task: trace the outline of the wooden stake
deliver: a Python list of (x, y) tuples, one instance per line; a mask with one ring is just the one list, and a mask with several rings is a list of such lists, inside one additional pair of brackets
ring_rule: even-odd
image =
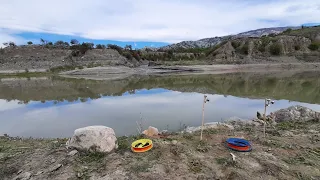
[(267, 99), (265, 99), (264, 108), (264, 118), (263, 116), (264, 120), (264, 137), (266, 137), (266, 113), (267, 103)]
[(202, 120), (201, 133), (200, 140), (202, 140), (203, 129), (204, 123), (204, 109), (206, 101), (207, 96), (205, 94), (204, 97), (202, 109)]

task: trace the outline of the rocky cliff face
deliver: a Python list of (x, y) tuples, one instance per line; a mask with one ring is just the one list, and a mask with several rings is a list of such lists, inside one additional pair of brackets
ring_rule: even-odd
[[(310, 44), (311, 46), (312, 40), (306, 37), (296, 36), (280, 35), (274, 37), (250, 38), (241, 38), (228, 41), (224, 43), (218, 48), (210, 53), (210, 55), (206, 58), (213, 60), (214, 62), (229, 63), (252, 63), (263, 59), (266, 61), (273, 61), (282, 57), (290, 57), (294, 60), (299, 61), (300, 59), (306, 61), (311, 61), (316, 62), (320, 60), (320, 50), (315, 50), (313, 51), (309, 49)], [(308, 56), (311, 60), (307, 60)]]

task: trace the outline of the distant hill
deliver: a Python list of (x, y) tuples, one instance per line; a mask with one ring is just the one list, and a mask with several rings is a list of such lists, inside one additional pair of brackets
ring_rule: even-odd
[(235, 35), (231, 35), (219, 37), (215, 37), (202, 39), (195, 41), (183, 41), (179, 43), (169, 45), (158, 48), (156, 49), (164, 50), (175, 49), (179, 49), (184, 48), (182, 49), (199, 48), (206, 48), (214, 46), (222, 42), (223, 41), (230, 39), (242, 38), (247, 37), (260, 37), (264, 35), (274, 34), (278, 34), (290, 28), (293, 29), (297, 29), (301, 28), (300, 26), (298, 27), (281, 27), (265, 28), (253, 30), (241, 33)]

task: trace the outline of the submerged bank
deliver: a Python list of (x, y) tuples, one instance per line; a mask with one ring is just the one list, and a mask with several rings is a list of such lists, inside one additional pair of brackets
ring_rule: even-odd
[[(97, 153), (74, 152), (65, 148), (67, 139), (25, 139), (5, 137), (0, 137), (0, 179), (64, 179), (183, 179), (282, 179), (318, 179), (320, 175), (320, 123), (317, 119), (294, 120), (277, 123), (273, 126), (267, 126), (267, 138), (263, 137), (263, 126), (237, 121), (230, 122), (234, 129), (222, 126), (205, 129), (203, 135), (203, 141), (199, 140), (201, 132), (197, 131), (190, 133), (170, 133), (165, 138), (153, 139), (154, 147), (149, 151), (141, 154), (131, 152), (130, 145), (135, 140), (142, 136), (118, 137), (118, 148), (109, 154)], [(228, 137), (240, 137), (249, 140), (253, 148), (251, 152), (244, 153), (231, 151), (225, 147), (224, 142)], [(230, 153), (236, 156), (234, 161)]]

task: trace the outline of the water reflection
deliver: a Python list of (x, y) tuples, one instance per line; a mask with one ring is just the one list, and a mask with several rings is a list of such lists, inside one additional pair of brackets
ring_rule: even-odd
[(140, 121), (140, 112), (145, 120), (144, 127), (151, 125), (162, 129), (177, 130), (184, 124), (191, 126), (200, 125), (203, 93), (209, 94), (210, 103), (206, 103), (206, 122), (217, 121), (233, 116), (237, 116), (245, 119), (254, 117), (257, 111), (263, 111), (263, 97), (267, 95), (286, 100), (279, 100), (268, 109), (272, 111), (292, 105), (300, 104), (311, 108), (320, 111), (320, 106), (312, 103), (319, 103), (319, 80), (316, 76), (299, 74), (284, 76), (275, 75), (269, 76), (245, 73), (245, 74), (214, 75), (155, 77), (136, 78), (114, 81), (95, 81), (75, 80), (56, 78), (24, 81), (1, 81), (0, 88), (0, 133), (7, 133), (13, 136), (52, 137), (67, 137), (72, 135), (75, 128), (91, 125), (104, 125), (114, 128), (117, 135), (127, 135), (136, 133), (136, 121)]

